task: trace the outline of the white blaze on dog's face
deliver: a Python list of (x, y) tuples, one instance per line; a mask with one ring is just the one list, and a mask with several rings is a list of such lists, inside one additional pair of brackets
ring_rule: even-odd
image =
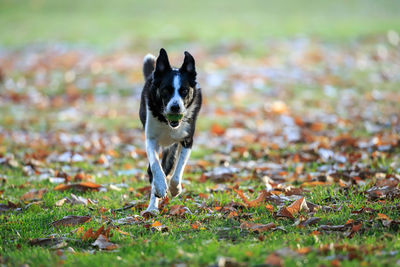
[(185, 52), (185, 58), (181, 68), (179, 69), (171, 68), (167, 54), (162, 51), (157, 59), (154, 75), (154, 81), (157, 87), (157, 95), (159, 103), (163, 106), (163, 114), (172, 128), (178, 127), (185, 116), (187, 112), (187, 107), (192, 103), (194, 94), (194, 89), (196, 85), (196, 80), (195, 63), (193, 58), (189, 53)]
[(173, 90), (174, 88), (173, 94), (168, 103), (165, 109), (165, 114), (184, 114), (186, 113), (186, 109), (184, 105), (184, 101), (183, 100), (186, 95), (182, 94), (181, 85), (181, 77), (180, 73), (176, 73), (173, 77)]

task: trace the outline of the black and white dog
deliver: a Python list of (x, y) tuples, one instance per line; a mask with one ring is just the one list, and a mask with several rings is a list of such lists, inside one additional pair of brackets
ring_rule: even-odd
[[(180, 194), (182, 190), (181, 181), (184, 169), (190, 155), (195, 129), (196, 120), (201, 107), (202, 97), (200, 88), (197, 83), (196, 78), (195, 60), (187, 51), (182, 65), (179, 69), (171, 67), (169, 61), (166, 51), (162, 48), (157, 59), (152, 55), (147, 55), (144, 59), (143, 72), (145, 79), (145, 84), (142, 92), (139, 115), (145, 131), (146, 141), (146, 151), (149, 162), (148, 173), (151, 185), (151, 195), (149, 205), (146, 211), (153, 212), (158, 212), (158, 204), (159, 198), (166, 197), (168, 188), (172, 196), (176, 196)], [(159, 155), (160, 147), (162, 150), (162, 157), (160, 162)]]

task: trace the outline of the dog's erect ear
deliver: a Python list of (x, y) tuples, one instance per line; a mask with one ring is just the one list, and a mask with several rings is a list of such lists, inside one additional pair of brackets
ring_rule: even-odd
[(156, 64), (154, 75), (155, 77), (159, 76), (158, 77), (164, 73), (165, 73), (171, 70), (171, 67), (169, 61), (168, 56), (164, 48), (161, 48), (160, 51), (159, 55), (157, 59)]
[(195, 65), (195, 61), (191, 54), (186, 51), (184, 52), (185, 56), (184, 61), (180, 69), (178, 70), (182, 73), (186, 73), (193, 79), (195, 79), (196, 75)]

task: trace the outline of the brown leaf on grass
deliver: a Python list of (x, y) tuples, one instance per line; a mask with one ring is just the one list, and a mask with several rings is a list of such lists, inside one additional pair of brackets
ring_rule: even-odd
[(37, 190), (32, 190), (24, 194), (21, 198), (21, 200), (25, 201), (29, 201), (37, 199), (41, 199), (43, 196), (47, 191), (47, 189), (41, 189)]
[(316, 224), (322, 219), (318, 217), (311, 217), (313, 218), (309, 218), (305, 220), (300, 220), (298, 223), (298, 225), (302, 227), (311, 226)]
[(254, 232), (259, 233), (263, 232), (268, 231), (276, 227), (277, 226), (273, 223), (263, 224), (248, 222), (243, 222), (240, 226), (241, 229), (245, 229)]
[(343, 232), (347, 230), (352, 227), (352, 224), (345, 224), (343, 225), (320, 225), (318, 229), (320, 231), (341, 231)]
[(329, 185), (325, 182), (319, 181), (312, 181), (310, 182), (305, 182), (299, 186), (302, 188), (305, 187), (313, 187), (320, 186)]
[(97, 201), (89, 199), (89, 198), (87, 199), (81, 196), (77, 196), (72, 193), (71, 194), (71, 198), (69, 198), (65, 197), (59, 200), (54, 204), (57, 206), (62, 206), (67, 203), (71, 204), (72, 205), (81, 205), (96, 204), (97, 202)]
[(272, 215), (274, 211), (274, 206), (270, 204), (267, 204), (265, 207)]
[(292, 203), (291, 205), (287, 207), (287, 209), (292, 215), (292, 216), (296, 215), (301, 211), (309, 211), (309, 207), (308, 209), (307, 204), (304, 197), (301, 197), (301, 198)]
[(79, 191), (89, 191), (87, 190), (99, 191), (102, 186), (101, 185), (90, 182), (79, 182), (81, 183), (67, 184), (63, 184), (57, 185), (54, 189), (54, 190), (59, 191), (64, 191), (69, 189), (73, 189)]
[(352, 211), (351, 213), (354, 214), (371, 213), (376, 212), (376, 210), (371, 208), (365, 207), (367, 208), (360, 208), (362, 209)]
[(354, 224), (352, 225), (350, 233), (346, 236), (349, 238), (353, 238), (355, 234), (356, 233), (360, 231), (362, 227), (362, 222), (358, 222), (360, 223)]
[(92, 178), (91, 175), (87, 174), (83, 172), (81, 172), (77, 173), (74, 177), (74, 181), (84, 181), (88, 180)]
[(387, 215), (380, 213), (378, 213), (377, 216), (378, 219), (383, 220), (391, 220)]
[(248, 207), (257, 207), (263, 204), (263, 203), (267, 198), (267, 197), (271, 195), (271, 193), (270, 193), (265, 190), (261, 191), (261, 192), (255, 200), (248, 200), (248, 198), (244, 195), (243, 191), (235, 188), (233, 188), (233, 189), (243, 201)]
[(265, 260), (264, 263), (268, 266), (280, 267), (283, 266), (284, 262), (282, 258), (277, 254), (275, 253), (271, 253), (273, 254), (268, 255)]
[(40, 238), (30, 239), (28, 243), (32, 246), (45, 246), (58, 247), (62, 242), (63, 244), (64, 239), (60, 237), (56, 237), (50, 236), (51, 237), (44, 238)]
[(163, 225), (158, 221), (154, 221), (156, 222), (153, 222), (151, 226), (154, 227), (158, 227)]
[(89, 228), (83, 235), (81, 239), (84, 240), (96, 240), (100, 235), (101, 234), (107, 237), (111, 236), (110, 235), (110, 228), (105, 229), (104, 225), (99, 228), (99, 229), (94, 232), (92, 228)]
[(110, 242), (109, 241), (106, 236), (105, 236), (102, 234), (101, 233), (94, 243), (92, 243), (92, 246), (98, 247), (99, 249), (104, 250), (113, 250), (118, 248), (118, 245), (115, 244)]
[(208, 199), (209, 197), (209, 195), (204, 193), (199, 193), (198, 196), (203, 199)]
[(93, 232), (93, 228), (89, 228), (83, 235), (81, 238), (81, 239), (85, 241), (85, 240), (89, 240), (93, 238), (94, 234)]
[(174, 205), (170, 207), (170, 209), (169, 214), (175, 216), (182, 216), (186, 214), (192, 214), (192, 212), (186, 207), (182, 205)]
[(63, 226), (77, 225), (85, 223), (91, 220), (91, 217), (89, 216), (82, 216), (68, 215), (70, 216), (66, 216), (59, 220), (52, 222), (51, 225), (56, 227)]
[(302, 248), (297, 248), (299, 249), (295, 250), (298, 254), (303, 255), (305, 255), (313, 251), (313, 248), (311, 247), (300, 247)]
[(128, 225), (135, 224), (139, 224), (144, 220), (138, 215), (133, 215), (135, 216), (130, 216), (113, 221), (113, 224), (120, 225)]
[(276, 217), (281, 217), (288, 218), (293, 220), (295, 219), (293, 215), (291, 214), (287, 208), (288, 207), (283, 207), (279, 209), (276, 215)]
[(156, 221), (151, 224), (147, 224), (143, 225), (146, 229), (149, 229), (154, 232), (155, 231), (164, 232), (168, 232), (169, 228), (158, 221)]
[(301, 198), (293, 202), (290, 206), (286, 207), (283, 207), (277, 212), (276, 217), (283, 217), (292, 219), (296, 218), (294, 216), (298, 214), (301, 211), (309, 211), (309, 209), (306, 202), (304, 197), (301, 197)]
[(218, 136), (222, 136), (225, 132), (225, 128), (224, 128), (220, 125), (216, 123), (214, 123), (213, 125), (212, 123), (211, 130), (210, 128), (211, 133)]
[(17, 208), (17, 205), (10, 201), (9, 200), (7, 204), (0, 203), (0, 212), (5, 212), (11, 210), (13, 210)]
[(127, 236), (134, 237), (134, 236), (127, 232), (121, 230), (117, 228), (117, 229), (114, 230), (121, 234)]

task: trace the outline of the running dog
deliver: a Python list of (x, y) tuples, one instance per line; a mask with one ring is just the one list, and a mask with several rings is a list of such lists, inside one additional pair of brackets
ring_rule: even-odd
[[(151, 186), (151, 193), (149, 205), (146, 212), (158, 213), (158, 202), (160, 198), (164, 198), (169, 190), (172, 196), (178, 196), (182, 191), (181, 181), (185, 166), (190, 156), (197, 117), (201, 107), (202, 99), (201, 90), (196, 80), (195, 60), (190, 53), (184, 52), (185, 57), (182, 65), (179, 69), (171, 67), (166, 51), (162, 48), (157, 59), (153, 55), (149, 54), (144, 58), (143, 71), (145, 83), (141, 96), (139, 116), (145, 131), (147, 156), (149, 161), (149, 165), (147, 170)], [(162, 150), (162, 158), (158, 158), (160, 149)]]

